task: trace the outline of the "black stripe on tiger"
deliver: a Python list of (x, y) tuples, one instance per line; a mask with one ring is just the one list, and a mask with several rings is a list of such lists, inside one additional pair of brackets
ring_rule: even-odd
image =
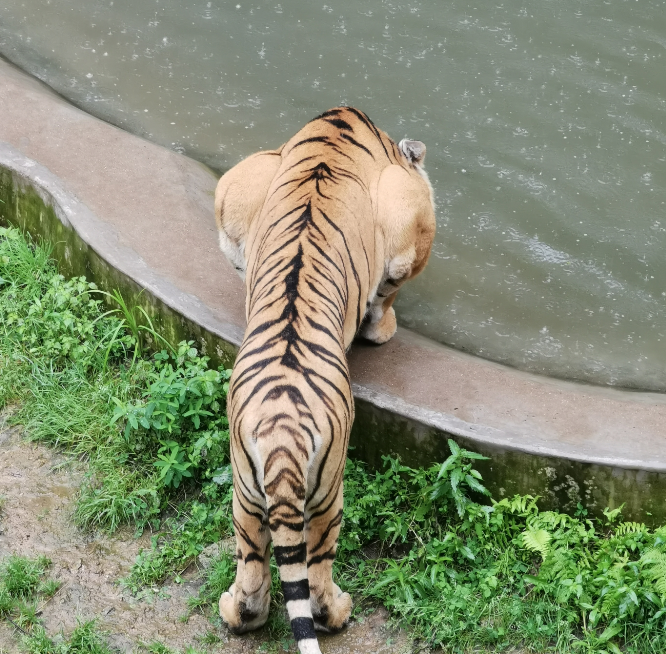
[(333, 547), (332, 549), (328, 551), (323, 554), (311, 557), (307, 563), (308, 567), (316, 565), (328, 560), (335, 560), (336, 555)]
[(349, 131), (353, 131), (353, 129), (349, 123), (342, 119), (325, 119), (328, 123), (342, 130)]
[(376, 137), (380, 143), (387, 157), (390, 161), (390, 157), (383, 140), (378, 130), (374, 124), (366, 114), (362, 112), (351, 107), (347, 108), (361, 120)]
[(293, 145), (291, 149), (294, 150), (299, 147), (306, 144), (311, 143), (321, 143), (328, 147), (332, 148), (335, 152), (349, 160), (353, 161), (353, 158), (342, 150), (337, 144), (332, 142), (328, 137), (324, 136), (316, 136), (305, 139)]
[(374, 159), (374, 156), (369, 149), (357, 141), (352, 137), (347, 134), (341, 134), (341, 138), (345, 139), (357, 147), (364, 151)]
[[(328, 217), (324, 211), (320, 210), (321, 214), (325, 219), (339, 234), (342, 238), (352, 271), (354, 278), (359, 289), (361, 288), (361, 281), (358, 273), (345, 235), (335, 222)], [(356, 309), (356, 331), (361, 324), (360, 296), (360, 292)]]
[(329, 138), (325, 136), (318, 136), (314, 137), (311, 137), (298, 142), (291, 149), (295, 149), (302, 145), (310, 143), (321, 142), (321, 143), (330, 144)]
[(274, 554), (278, 567), (282, 566), (300, 564), (305, 563), (306, 559), (306, 544), (302, 543), (294, 546), (274, 546)]
[(337, 116), (344, 111), (339, 108), (333, 108), (335, 109), (328, 110), (320, 114), (311, 120), (310, 123), (314, 122), (318, 120), (327, 118), (331, 116)]
[(254, 561), (262, 562), (263, 564), (264, 560), (264, 556), (261, 555), (256, 552), (250, 552), (244, 559), (244, 563), (247, 564)]
[(316, 639), (316, 633), (313, 618), (298, 617), (291, 620), (291, 625), (294, 637), (297, 642), (306, 639)]
[(306, 600), (310, 598), (310, 592), (307, 578), (296, 581), (282, 581), (282, 586), (285, 602), (301, 600)]

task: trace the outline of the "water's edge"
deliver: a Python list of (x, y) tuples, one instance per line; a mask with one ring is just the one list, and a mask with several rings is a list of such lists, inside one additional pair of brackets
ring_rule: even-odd
[[(666, 508), (662, 500), (666, 493), (666, 463), (634, 461), (630, 459), (611, 461), (573, 455), (566, 447), (545, 451), (542, 446), (513, 442), (510, 434), (425, 409), (360, 384), (355, 384), (356, 416), (351, 443), (354, 455), (374, 465), (379, 465), (383, 454), (398, 454), (407, 465), (428, 465), (441, 460), (448, 455), (447, 438), (453, 438), (462, 446), (490, 456), (491, 460), (480, 462), (479, 468), (495, 497), (510, 496), (517, 492), (541, 495), (544, 506), (572, 512), (580, 501), (596, 514), (606, 506), (614, 507), (620, 500), (627, 502), (624, 514), (629, 519), (659, 522), (666, 518)], [(190, 301), (179, 291), (145, 266), (129, 248), (119, 248), (113, 230), (64, 189), (60, 181), (41, 165), (28, 159), (7, 145), (0, 145), (0, 222), (19, 226), (36, 238), (45, 238), (54, 244), (54, 256), (67, 276), (84, 274), (104, 290), (120, 289), (128, 302), (144, 307), (159, 330), (172, 342), (190, 339), (217, 364), (231, 365), (242, 334), (238, 329), (217, 323), (194, 298)]]

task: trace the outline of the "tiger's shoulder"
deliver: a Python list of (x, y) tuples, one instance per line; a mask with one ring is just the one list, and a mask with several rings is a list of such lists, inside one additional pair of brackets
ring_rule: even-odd
[[(247, 263), (245, 247), (250, 228), (266, 205), (268, 198), (273, 202), (292, 201), (294, 196), (291, 191), (299, 189), (308, 181), (333, 177), (331, 170), (335, 167), (338, 179), (356, 179), (357, 184), (347, 184), (345, 188), (358, 193), (361, 186), (376, 212), (380, 202), (380, 178), (382, 174), (392, 182), (382, 186), (392, 194), (392, 186), (413, 205), (414, 200), (434, 211), (434, 193), (424, 166), (426, 150), (424, 143), (404, 138), (397, 143), (382, 130), (362, 111), (352, 107), (340, 106), (327, 110), (311, 120), (283, 145), (275, 150), (261, 151), (251, 155), (232, 168), (220, 179), (215, 196), (215, 213), (221, 249), (244, 280)], [(432, 225), (428, 232), (434, 232), (434, 221)], [(279, 188), (282, 192), (274, 195)]]

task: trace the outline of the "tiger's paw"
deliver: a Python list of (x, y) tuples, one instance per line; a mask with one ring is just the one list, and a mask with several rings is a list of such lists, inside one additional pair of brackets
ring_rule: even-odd
[(342, 592), (338, 586), (334, 584), (333, 586), (335, 597), (331, 598), (328, 602), (316, 602), (317, 605), (312, 607), (315, 626), (316, 630), (328, 633), (337, 633), (347, 626), (351, 614), (352, 604), (351, 596), (347, 592)]
[(259, 606), (255, 607), (249, 605), (257, 603), (244, 600), (237, 601), (234, 585), (229, 590), (221, 595), (219, 602), (219, 612), (221, 617), (225, 622), (232, 633), (237, 635), (259, 628), (265, 624), (268, 618), (270, 605), (270, 596), (268, 602), (261, 602)]
[(390, 307), (377, 322), (369, 321), (363, 326), (360, 332), (360, 336), (376, 344), (383, 344), (392, 338), (397, 329), (397, 323), (394, 308)]

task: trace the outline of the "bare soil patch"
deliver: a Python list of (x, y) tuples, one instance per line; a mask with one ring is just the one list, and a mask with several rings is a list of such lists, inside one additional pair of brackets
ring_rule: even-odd
[[(62, 630), (69, 635), (79, 619), (99, 618), (99, 627), (108, 633), (109, 643), (121, 652), (141, 652), (141, 645), (158, 641), (180, 651), (191, 645), (202, 651), (247, 654), (258, 652), (281, 652), (286, 650), (262, 631), (242, 637), (234, 637), (218, 622), (196, 612), (184, 621), (187, 610), (187, 598), (197, 594), (202, 581), (202, 568), (193, 564), (183, 576), (183, 584), (167, 584), (157, 593), (149, 591), (135, 598), (117, 580), (127, 575), (140, 549), (150, 547), (147, 534), (137, 540), (129, 530), (113, 535), (84, 533), (75, 527), (71, 518), (77, 492), (85, 472), (83, 468), (51, 449), (30, 443), (23, 439), (19, 428), (7, 426), (0, 415), (0, 497), (5, 498), (0, 518), (0, 559), (12, 553), (32, 557), (43, 555), (51, 559), (50, 577), (60, 581), (61, 587), (57, 594), (41, 607), (41, 617), (48, 632), (53, 635)], [(412, 651), (411, 643), (404, 633), (393, 631), (387, 628), (385, 611), (377, 611), (355, 622), (342, 634), (320, 637), (323, 654), (403, 654)], [(20, 636), (7, 621), (0, 623), (0, 654), (20, 652)], [(212, 645), (204, 645), (200, 640), (209, 631), (222, 640)]]

